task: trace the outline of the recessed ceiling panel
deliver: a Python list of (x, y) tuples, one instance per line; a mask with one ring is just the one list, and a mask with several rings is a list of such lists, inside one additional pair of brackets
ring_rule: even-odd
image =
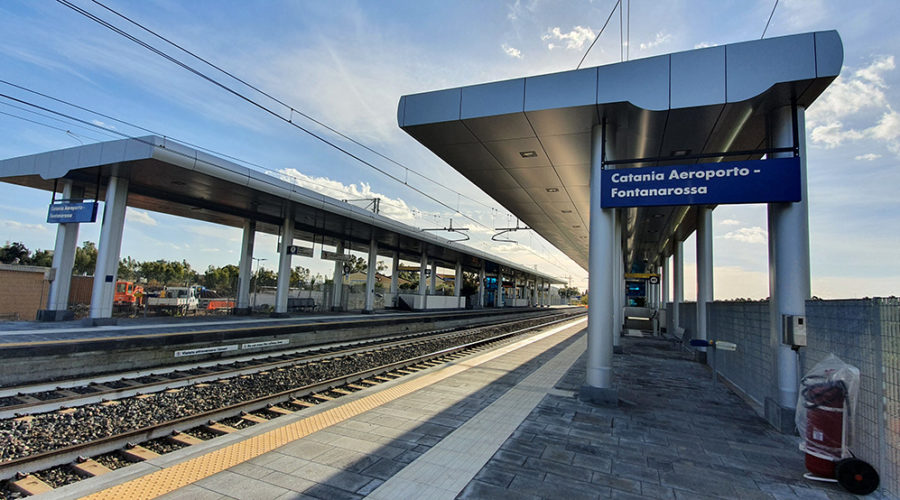
[(505, 168), (522, 168), (545, 167), (550, 166), (550, 162), (543, 150), (540, 143), (537, 138), (526, 138), (489, 142), (485, 142), (484, 145), (498, 160)]

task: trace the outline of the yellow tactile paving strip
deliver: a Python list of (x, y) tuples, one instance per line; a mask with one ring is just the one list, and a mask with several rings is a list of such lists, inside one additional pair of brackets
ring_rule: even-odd
[(186, 461), (84, 497), (91, 500), (110, 499), (150, 499), (158, 497), (276, 449), (291, 442), (375, 408), (401, 397), (518, 349), (561, 332), (554, 344), (561, 342), (580, 331), (581, 319), (462, 362), (334, 408)]

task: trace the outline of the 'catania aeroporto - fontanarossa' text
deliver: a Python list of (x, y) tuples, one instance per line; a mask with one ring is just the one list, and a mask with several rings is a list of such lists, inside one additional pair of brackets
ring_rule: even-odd
[[(659, 172), (639, 173), (615, 172), (610, 177), (611, 183), (635, 183), (686, 180), (703, 180), (708, 181), (715, 178), (744, 177), (751, 175), (751, 170), (744, 167), (734, 166), (736, 167), (702, 170), (672, 170), (667, 174)], [(610, 189), (612, 197), (617, 198), (682, 195), (687, 196), (707, 193), (709, 187), (705, 185), (696, 186), (688, 185), (686, 186), (671, 186), (655, 188), (637, 188), (621, 189), (615, 186)]]

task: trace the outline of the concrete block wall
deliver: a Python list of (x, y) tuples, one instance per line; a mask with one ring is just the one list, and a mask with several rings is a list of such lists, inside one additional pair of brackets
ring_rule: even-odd
[(46, 309), (49, 290), (49, 281), (44, 279), (47, 268), (30, 266), (0, 264), (0, 305), (0, 319), (30, 321), (35, 319), (38, 309)]

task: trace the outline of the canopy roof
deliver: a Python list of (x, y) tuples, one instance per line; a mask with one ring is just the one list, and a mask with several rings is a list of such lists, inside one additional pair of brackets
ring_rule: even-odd
[[(588, 261), (591, 130), (605, 118), (610, 138), (607, 159), (661, 158), (687, 152), (691, 155), (768, 149), (766, 122), (771, 111), (793, 103), (807, 108), (839, 74), (843, 59), (842, 43), (836, 31), (822, 31), (706, 48), (590, 68), (403, 96), (397, 109), (400, 127), (472, 181), (585, 269)], [(686, 239), (696, 227), (691, 207), (653, 207), (623, 210), (627, 269), (639, 272), (670, 253), (673, 241)], [(629, 167), (663, 165), (676, 162), (655, 161), (633, 164)], [(761, 154), (727, 158), (733, 160), (761, 158)], [(701, 161), (721, 161), (721, 157)]]
[(498, 265), (522, 275), (536, 276), (552, 283), (563, 285), (566, 281), (418, 229), (283, 180), (239, 165), (162, 137), (148, 136), (86, 145), (0, 161), (0, 181), (51, 191), (57, 179), (67, 179), (84, 188), (86, 197), (104, 198), (108, 177), (115, 176), (129, 179), (127, 206), (235, 227), (242, 227), (245, 219), (257, 220), (257, 231), (279, 234), (287, 207), (292, 206), (296, 228), (294, 237), (303, 241), (333, 246), (341, 241), (346, 248), (366, 253), (373, 231), (382, 253), (397, 249), (402, 259), (419, 261), (423, 250), (442, 266), (453, 268), (459, 257), (466, 270), (477, 270), (484, 261), (489, 272), (495, 272)]

